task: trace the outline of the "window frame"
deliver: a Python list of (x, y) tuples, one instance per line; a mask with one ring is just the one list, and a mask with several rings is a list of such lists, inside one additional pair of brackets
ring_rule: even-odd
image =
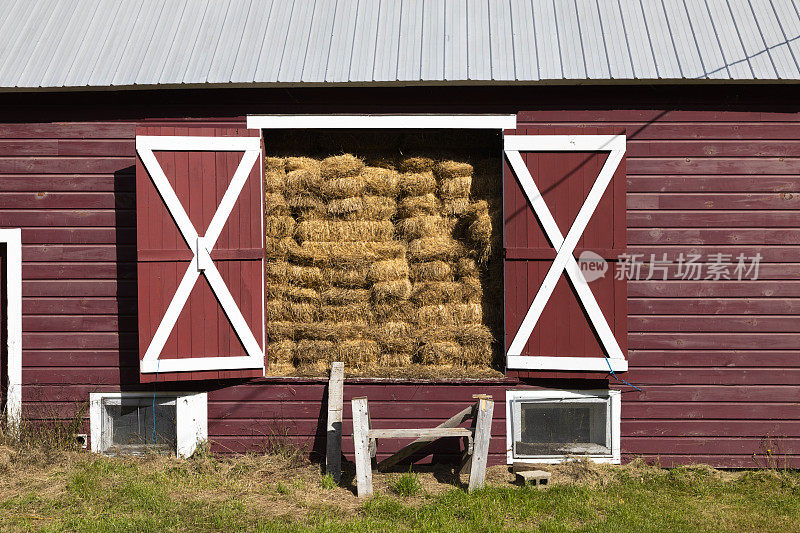
[[(533, 463), (556, 464), (567, 461), (572, 457), (586, 457), (595, 462), (600, 463), (621, 464), (621, 393), (617, 390), (596, 389), (592, 390), (567, 390), (550, 389), (546, 390), (506, 390), (506, 422), (507, 464), (520, 463)], [(607, 441), (611, 450), (611, 454), (567, 455), (547, 455), (518, 457), (514, 457), (514, 430), (515, 404), (527, 401), (545, 403), (563, 402), (570, 403), (606, 403), (607, 407), (606, 426)]]
[(105, 406), (108, 400), (116, 401), (152, 399), (163, 400), (174, 400), (176, 411), (176, 456), (184, 458), (189, 457), (203, 444), (208, 440), (207, 407), (207, 393), (167, 392), (149, 393), (144, 392), (103, 392), (90, 394), (90, 438), (91, 452), (107, 454), (109, 445), (103, 437), (103, 425), (106, 417)]

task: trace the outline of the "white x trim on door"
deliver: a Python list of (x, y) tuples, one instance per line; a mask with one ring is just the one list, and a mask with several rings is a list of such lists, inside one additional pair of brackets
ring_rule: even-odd
[[(136, 137), (136, 149), (142, 162), (186, 243), (194, 255), (141, 361), (140, 369), (142, 373), (260, 368), (264, 367), (264, 356), (263, 351), (210, 257), (211, 252), (260, 153), (260, 138), (254, 137), (140, 136)], [(167, 151), (230, 151), (245, 152), (204, 236), (199, 236), (154, 154), (154, 150)], [(200, 274), (204, 275), (244, 348), (247, 356), (219, 357), (198, 357), (175, 359), (158, 359)]]
[[(557, 253), (507, 353), (507, 368), (533, 370), (569, 370), (604, 371), (610, 368), (615, 371), (627, 370), (627, 361), (611, 329), (583, 275), (573, 255), (574, 250), (583, 232), (588, 224), (625, 153), (625, 135), (506, 135), (504, 142), (504, 148), (507, 159), (547, 236)], [(598, 176), (566, 236), (563, 236), (521, 156), (520, 151), (553, 152), (577, 152), (606, 151), (610, 152)], [(527, 343), (561, 275), (565, 270), (569, 277), (605, 352), (609, 358), (581, 357), (521, 356), (521, 352)]]

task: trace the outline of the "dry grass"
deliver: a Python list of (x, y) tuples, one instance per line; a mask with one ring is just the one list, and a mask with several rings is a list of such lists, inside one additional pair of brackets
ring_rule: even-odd
[(263, 434), (263, 453), (222, 457), (201, 454), (187, 461), (157, 455), (111, 458), (76, 452), (47, 452), (0, 445), (0, 528), (4, 531), (306, 531), (379, 531), (438, 530), (493, 531), (532, 529), (547, 531), (672, 531), (687, 532), (796, 531), (800, 518), (800, 473), (765, 470), (745, 472), (724, 472), (702, 465), (663, 469), (636, 461), (624, 466), (597, 465), (579, 460), (560, 465), (540, 465), (553, 475), (547, 489), (522, 488), (506, 465), (487, 468), (485, 489), (468, 495), (466, 489), (467, 478), (448, 465), (401, 467), (390, 473), (373, 473), (374, 498), (365, 501), (356, 498), (352, 467), (346, 464), (340, 486), (324, 479), (320, 465), (307, 462), (302, 451), (287, 445), (284, 432), (268, 427), (252, 429)]

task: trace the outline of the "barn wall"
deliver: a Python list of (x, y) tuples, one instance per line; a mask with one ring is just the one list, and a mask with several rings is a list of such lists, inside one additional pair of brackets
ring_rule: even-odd
[[(65, 417), (78, 410), (92, 391), (140, 389), (137, 370), (133, 127), (143, 122), (184, 126), (191, 122), (179, 117), (240, 116), (247, 112), (393, 111), (412, 112), (519, 112), (520, 125), (625, 126), (628, 136), (628, 253), (762, 253), (761, 281), (679, 281), (672, 269), (669, 281), (629, 281), (628, 288), (630, 369), (625, 378), (644, 389), (639, 393), (623, 386), (623, 453), (644, 456), (669, 464), (702, 461), (721, 466), (756, 466), (752, 455), (761, 453), (766, 435), (776, 438), (772, 448), (800, 467), (800, 248), (797, 210), (800, 205), (800, 113), (775, 102), (791, 102), (761, 88), (720, 90), (709, 96), (682, 88), (628, 92), (588, 89), (458, 91), (471, 106), (446, 107), (453, 95), (440, 90), (399, 92), (322, 91), (223, 93), (177, 93), (127, 96), (123, 106), (116, 95), (5, 97), (0, 134), (0, 226), (23, 228), (23, 416), (30, 418)], [(324, 385), (318, 381), (275, 381), (210, 383), (209, 426), (217, 451), (236, 451), (263, 446), (273, 435), (318, 447)], [(347, 382), (345, 396), (368, 395), (373, 403), (375, 424), (390, 427), (412, 417), (443, 420), (478, 392), (489, 392), (501, 401), (511, 384), (414, 384)], [(504, 407), (498, 403), (493, 429), (492, 460), (504, 460)], [(532, 385), (597, 386), (597, 382), (542, 381), (537, 375), (519, 378)], [(203, 125), (242, 126), (241, 118), (202, 120)]]

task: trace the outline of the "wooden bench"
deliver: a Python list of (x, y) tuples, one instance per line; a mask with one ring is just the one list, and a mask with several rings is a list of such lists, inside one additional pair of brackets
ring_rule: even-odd
[[(386, 470), (425, 447), (429, 443), (439, 438), (454, 437), (464, 438), (466, 443), (461, 472), (469, 474), (469, 491), (483, 487), (488, 454), (494, 403), (490, 395), (474, 395), (476, 402), (434, 428), (372, 429), (367, 397), (352, 398), (353, 437), (355, 452), (357, 491), (359, 497), (372, 495), (372, 458), (376, 457), (378, 438), (411, 438), (415, 440), (388, 458), (377, 464), (378, 470)], [(472, 423), (470, 428), (458, 427), (471, 418)]]

